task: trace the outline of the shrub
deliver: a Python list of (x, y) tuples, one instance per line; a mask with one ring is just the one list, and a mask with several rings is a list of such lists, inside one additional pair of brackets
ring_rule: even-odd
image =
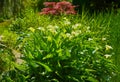
[(50, 14), (54, 15), (63, 14), (75, 14), (76, 13), (74, 9), (76, 7), (74, 6), (69, 2), (65, 1), (60, 1), (62, 2), (44, 2), (45, 7), (46, 7), (48, 8), (43, 8), (41, 14)]

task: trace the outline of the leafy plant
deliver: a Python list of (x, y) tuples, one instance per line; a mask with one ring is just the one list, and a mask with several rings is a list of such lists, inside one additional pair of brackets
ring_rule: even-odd
[(54, 15), (63, 14), (61, 13), (66, 14), (75, 14), (76, 13), (74, 9), (76, 7), (74, 6), (69, 2), (65, 1), (60, 1), (62, 2), (44, 2), (45, 7), (46, 7), (48, 8), (43, 8), (41, 14), (50, 14)]
[[(102, 14), (95, 16), (96, 15), (89, 17), (89, 15), (85, 12), (83, 12), (82, 15), (62, 15), (58, 16), (54, 15), (42, 15), (36, 14), (30, 10), (28, 11), (23, 15), (25, 16), (21, 18), (17, 18), (15, 21), (14, 20), (10, 26), (13, 32), (18, 34), (17, 37), (17, 41), (16, 40), (14, 44), (16, 44), (14, 48), (20, 51), (22, 55), (21, 59), (25, 61), (21, 64), (12, 63), (13, 67), (13, 69), (9, 70), (6, 72), (2, 72), (2, 73), (1, 77), (2, 81), (6, 81), (10, 82), (14, 81), (16, 82), (23, 81), (40, 82), (38, 81), (45, 82), (53, 81), (58, 82), (67, 82), (71, 81), (84, 82), (88, 81), (91, 82), (109, 82), (111, 79), (116, 73), (116, 69), (112, 62), (113, 49), (109, 41), (110, 36), (108, 35), (109, 33), (109, 26), (111, 23), (111, 19), (110, 15)], [(8, 38), (12, 38), (16, 37), (11, 34), (5, 32), (4, 36), (9, 34)], [(9, 40), (10, 42), (10, 39), (6, 39), (5, 41)]]
[[(29, 28), (30, 32), (25, 32), (28, 33), (30, 37), (24, 38), (24, 42), (21, 49), (24, 56), (23, 58), (26, 62), (27, 67), (28, 65), (28, 71), (26, 74), (30, 76), (25, 80), (30, 81), (54, 81), (61, 82), (66, 81), (64, 82), (73, 81), (79, 81), (83, 82), (88, 81), (97, 82), (110, 81), (110, 80), (113, 75), (115, 68), (115, 66), (113, 65), (110, 57), (112, 56), (112, 50), (111, 46), (109, 46), (107, 42), (103, 37), (106, 37), (106, 35), (100, 35), (105, 33), (107, 31), (105, 31), (109, 25), (110, 24), (106, 22), (107, 26), (104, 26), (105, 21), (99, 21), (99, 23), (96, 23), (97, 19), (96, 17), (93, 21), (89, 20), (90, 22), (86, 24), (86, 19), (83, 20), (82, 18), (76, 17), (76, 20), (74, 17), (68, 18), (63, 16), (62, 18), (54, 18), (54, 21), (47, 20), (47, 22), (51, 21), (51, 25), (46, 25), (42, 27), (36, 28), (31, 27)], [(61, 20), (56, 23), (57, 19)], [(71, 21), (73, 21), (74, 20), (73, 24)], [(101, 25), (102, 26), (104, 27), (102, 29)], [(101, 32), (100, 28), (101, 29), (103, 30)], [(92, 27), (90, 26), (88, 25), (92, 25)], [(46, 19), (48, 19), (47, 16)], [(77, 20), (80, 19), (82, 20)]]

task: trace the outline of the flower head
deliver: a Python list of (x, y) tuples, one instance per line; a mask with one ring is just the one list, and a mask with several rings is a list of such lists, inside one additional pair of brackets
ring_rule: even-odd
[(0, 35), (0, 42), (4, 36), (2, 35)]
[(108, 45), (105, 45), (106, 50), (114, 49), (110, 46)]
[(110, 58), (112, 56), (108, 54), (103, 55), (106, 57), (104, 58)]

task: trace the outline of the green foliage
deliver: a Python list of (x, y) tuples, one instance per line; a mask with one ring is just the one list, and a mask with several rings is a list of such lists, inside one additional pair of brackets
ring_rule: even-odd
[[(25, 55), (21, 58), (26, 62), (22, 65), (28, 68), (24, 70), (23, 75), (25, 80), (28, 81), (36, 82), (41, 81), (48, 82), (46, 81), (65, 82), (73, 81), (82, 82), (90, 81), (93, 82), (102, 82), (106, 81), (109, 82), (115, 71), (115, 67), (112, 63), (112, 59), (109, 57), (113, 55), (111, 45), (110, 47), (108, 41), (109, 35), (108, 37), (109, 27), (110, 21), (107, 20), (110, 19), (110, 15), (104, 16), (107, 18), (104, 18), (102, 14), (97, 17), (95, 15), (93, 18), (89, 18), (86, 14), (82, 14), (82, 16), (74, 16), (70, 15), (66, 16), (56, 16), (52, 17), (48, 16), (40, 16), (30, 13), (23, 18), (17, 19), (16, 20), (13, 24), (12, 29), (14, 26), (14, 31), (18, 31), (15, 26), (19, 25), (21, 29), (19, 32), (22, 32), (19, 37), (23, 39), (18, 39), (19, 45), (22, 47), (18, 47), (22, 52)], [(22, 71), (18, 66), (17, 68), (21, 71)], [(100, 18), (101, 20), (98, 19)], [(16, 22), (19, 21), (21, 22)], [(19, 70), (18, 73), (19, 75)]]
[[(41, 11), (42, 7), (43, 9), (44, 7), (43, 3), (46, 2), (55, 2), (64, 1), (62, 0), (34, 0), (36, 1), (31, 0), (32, 4), (35, 4), (37, 6), (33, 6), (35, 10), (37, 7), (37, 10)], [(72, 2), (72, 0), (68, 0), (66, 1)]]
[[(32, 13), (34, 13), (33, 9), (27, 9), (24, 13), (23, 17), (20, 18), (20, 17), (15, 20), (14, 19), (10, 25), (10, 30), (16, 32), (20, 34), (21, 33), (25, 30), (29, 28), (30, 27), (34, 26), (36, 23), (36, 27), (38, 23), (37, 21), (39, 21), (37, 17), (38, 16)], [(27, 13), (27, 14), (26, 15), (26, 13)]]
[[(112, 77), (114, 81), (119, 82), (119, 75), (116, 71), (116, 67), (114, 66), (112, 61), (114, 60), (115, 65), (117, 66), (117, 69), (120, 73), (119, 58), (119, 39), (120, 35), (119, 24), (120, 15), (119, 13), (115, 15), (111, 18), (111, 15), (107, 14), (102, 14), (91, 16), (89, 17), (88, 13), (83, 11), (81, 15), (70, 15), (52, 16), (48, 16), (40, 15), (39, 13), (35, 14), (34, 11), (39, 10), (37, 9), (43, 8), (43, 2), (48, 1), (60, 1), (58, 0), (14, 0), (12, 3), (12, 0), (3, 0), (0, 3), (0, 10), (4, 13), (4, 17), (0, 17), (0, 31), (0, 82), (57, 82), (110, 82)], [(107, 2), (103, 3), (99, 3), (100, 0), (96, 1), (92, 0), (79, 0), (81, 1), (76, 0), (75, 4), (80, 2), (81, 5), (87, 5), (92, 9), (97, 9), (96, 6), (104, 8)], [(13, 15), (15, 16), (19, 12), (23, 15), (11, 22), (7, 21), (3, 22), (4, 18), (8, 18)], [(110, 4), (110, 7), (118, 7), (119, 2), (117, 3), (107, 3)], [(10, 30), (12, 31), (7, 30), (9, 24), (10, 22)], [(22, 60), (19, 64), (16, 60)], [(23, 13), (21, 8), (26, 9)], [(16, 55), (21, 54), (19, 57)], [(18, 51), (16, 53), (13, 51)], [(4, 9), (3, 7), (4, 4)]]
[(113, 58), (115, 65), (116, 65), (119, 72), (117, 75), (118, 76), (115, 76), (111, 82), (119, 82), (120, 81), (119, 77), (120, 79), (120, 63), (119, 65), (120, 59), (119, 61), (120, 57), (120, 53), (119, 50), (120, 52), (120, 47), (117, 45), (120, 45), (120, 40), (119, 42), (120, 38), (120, 27), (119, 29), (120, 23), (119, 22), (120, 20), (120, 11), (118, 11), (119, 13), (117, 13), (117, 14), (112, 16), (113, 20), (111, 20), (112, 22), (110, 28), (111, 26), (110, 31), (110, 37), (111, 35), (110, 39), (111, 37), (110, 42), (114, 49), (114, 50), (115, 55), (114, 53)]
[(0, 23), (4, 21), (4, 18), (1, 17), (0, 19)]
[(20, 15), (23, 8), (22, 5), (22, 1), (20, 0), (13, 0), (15, 1), (11, 0), (2, 0), (0, 3), (0, 17), (3, 17), (4, 19), (8, 19), (15, 16)]
[[(4, 45), (6, 44), (2, 42), (1, 41), (0, 39), (0, 81), (2, 81), (2, 79), (6, 76), (3, 76), (5, 72), (7, 72), (13, 69), (14, 68), (13, 64), (14, 60), (14, 57), (11, 50), (8, 46)], [(1, 35), (0, 37), (1, 39)]]
[[(0, 35), (0, 82), (23, 82), (21, 81), (25, 82), (24, 79), (28, 78), (23, 75), (27, 73), (23, 73), (28, 71), (26, 71), (27, 69), (28, 68), (24, 66), (26, 65), (22, 65), (18, 64), (20, 62), (17, 62), (18, 58), (17, 55), (19, 54), (14, 52), (15, 51), (14, 48), (15, 50), (16, 41), (18, 37), (16, 34), (5, 29), (6, 30), (1, 30), (3, 31)], [(6, 27), (2, 27), (0, 28), (4, 28)]]
[[(107, 14), (100, 14), (96, 16), (96, 15), (89, 17), (89, 16), (86, 12), (82, 12), (82, 15), (71, 15), (51, 16), (47, 16), (36, 14), (31, 10), (26, 10), (24, 16), (20, 18), (16, 18), (10, 25), (10, 28), (13, 32), (5, 31), (0, 35), (2, 35), (6, 37), (3, 37), (1, 42), (0, 43), (5, 45), (8, 47), (2, 46), (0, 44), (0, 54), (2, 59), (0, 60), (1, 66), (0, 64), (0, 69), (6, 69), (1, 71), (0, 80), (2, 82), (53, 82), (106, 82), (110, 82), (111, 78), (116, 75), (116, 68), (113, 64), (111, 56), (113, 56), (114, 47), (114, 45), (112, 49), (110, 42), (109, 43), (110, 39), (109, 33), (110, 33), (111, 15)], [(24, 61), (19, 64), (15, 61), (16, 59), (14, 56), (13, 49), (17, 49), (22, 55), (20, 58)], [(7, 56), (3, 55), (7, 53)], [(12, 54), (12, 58), (11, 56), (10, 54)], [(13, 33), (18, 33), (16, 34)]]

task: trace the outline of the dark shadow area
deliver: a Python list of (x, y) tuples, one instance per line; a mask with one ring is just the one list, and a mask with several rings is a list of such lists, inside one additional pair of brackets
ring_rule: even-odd
[(94, 13), (98, 13), (96, 14), (103, 12), (111, 12), (112, 9), (116, 10), (116, 9), (120, 8), (120, 1), (118, 0), (74, 0), (72, 1), (73, 5), (77, 6), (76, 7), (76, 10), (80, 13), (82, 13), (83, 10), (88, 11), (92, 14)]

